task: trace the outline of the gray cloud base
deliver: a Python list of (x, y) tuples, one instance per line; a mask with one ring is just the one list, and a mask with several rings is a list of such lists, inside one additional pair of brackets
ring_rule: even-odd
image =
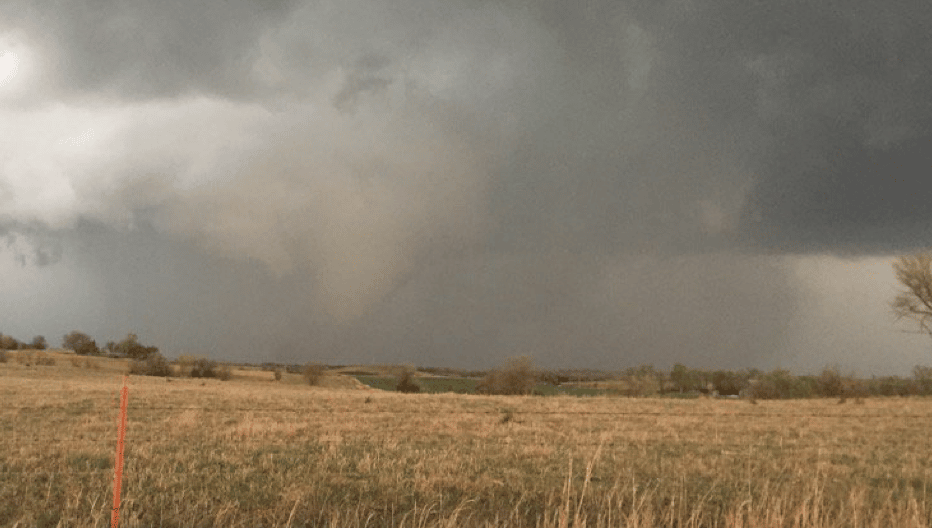
[[(242, 356), (257, 348), (275, 356), (283, 348), (326, 357), (488, 365), (504, 355), (532, 352), (554, 365), (689, 361), (717, 366), (762, 364), (785, 352), (786, 322), (797, 310), (793, 279), (782, 262), (763, 260), (755, 254), (883, 254), (927, 245), (932, 99), (932, 8), (922, 2), (791, 3), (716, 2), (599, 2), (578, 6), (559, 2), (338, 4), (224, 2), (135, 4), (76, 11), (67, 4), (8, 3), (6, 25), (23, 31), (46, 65), (42, 87), (9, 106), (28, 113), (50, 100), (126, 111), (92, 174), (74, 178), (75, 204), (59, 212), (72, 226), (47, 228), (65, 241), (61, 265), (99, 269), (139, 295), (161, 291), (146, 313), (124, 321), (161, 321), (152, 331), (208, 346), (212, 341)], [(169, 268), (106, 255), (146, 250), (149, 244), (163, 249)], [(0, 215), (7, 230), (22, 233), (36, 221)], [(88, 227), (107, 251), (84, 251)], [(134, 314), (130, 301), (110, 301), (114, 313)], [(31, 199), (11, 188), (7, 204), (21, 204)], [(188, 310), (199, 324), (167, 318)], [(106, 297), (119, 289), (100, 279)], [(244, 303), (237, 288), (258, 302)]]

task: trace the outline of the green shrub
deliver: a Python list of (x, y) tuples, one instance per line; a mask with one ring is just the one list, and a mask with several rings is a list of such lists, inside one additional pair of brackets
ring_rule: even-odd
[(133, 360), (130, 365), (129, 374), (138, 375), (167, 377), (172, 374), (169, 362), (159, 353), (150, 354), (146, 359), (141, 359)]

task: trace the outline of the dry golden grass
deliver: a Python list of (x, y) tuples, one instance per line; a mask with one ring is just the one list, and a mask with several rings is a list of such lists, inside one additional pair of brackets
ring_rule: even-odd
[[(932, 464), (929, 429), (932, 401), (923, 399), (868, 400), (862, 405), (838, 405), (835, 400), (769, 401), (755, 405), (733, 400), (662, 400), (658, 399), (412, 395), (318, 387), (237, 376), (231, 381), (131, 377), (121, 526), (233, 526), (237, 527), (360, 526), (569, 526), (928, 527), (932, 511), (927, 492)], [(0, 526), (108, 527), (121, 369), (109, 359), (97, 369), (76, 368), (61, 360), (56, 367), (26, 366), (13, 361), (0, 365)]]

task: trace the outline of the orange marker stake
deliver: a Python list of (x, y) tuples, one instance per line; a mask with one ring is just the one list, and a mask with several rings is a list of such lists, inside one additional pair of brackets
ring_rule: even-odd
[(113, 493), (113, 506), (111, 520), (111, 528), (117, 528), (119, 523), (120, 499), (122, 480), (124, 443), (127, 415), (128, 394), (127, 377), (124, 374), (121, 395), (120, 422), (118, 432), (118, 439), (116, 456), (115, 473)]

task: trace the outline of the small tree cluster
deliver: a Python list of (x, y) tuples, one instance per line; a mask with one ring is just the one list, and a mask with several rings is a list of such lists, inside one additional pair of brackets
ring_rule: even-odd
[(229, 365), (221, 364), (206, 358), (189, 355), (182, 355), (175, 361), (179, 368), (179, 375), (195, 378), (216, 378), (225, 381), (232, 378), (232, 371)]
[(323, 365), (316, 363), (307, 363), (302, 369), (301, 373), (306, 382), (310, 385), (314, 386), (318, 385), (322, 376), (323, 376), (326, 369)]
[(504, 367), (489, 372), (477, 385), (476, 390), (482, 394), (515, 395), (526, 395), (532, 392), (536, 383), (536, 376), (533, 370), (532, 361), (528, 355), (510, 360)]
[(161, 354), (156, 352), (147, 356), (143, 359), (136, 359), (131, 362), (129, 373), (136, 375), (156, 376), (165, 377), (171, 376), (172, 372), (170, 364)]
[(213, 378), (217, 377), (217, 363), (206, 358), (198, 358), (193, 361), (188, 374), (191, 378)]
[(11, 336), (0, 333), (0, 350), (19, 350), (20, 348), (24, 348), (18, 340)]
[(149, 346), (145, 346), (139, 343), (137, 334), (129, 333), (126, 338), (118, 343), (114, 344), (110, 341), (107, 345), (108, 350), (112, 353), (125, 357), (138, 360), (144, 360), (150, 356), (159, 353), (158, 347)]
[(851, 388), (851, 379), (841, 375), (837, 367), (826, 367), (818, 377), (816, 387), (819, 395), (825, 397), (835, 397), (842, 398), (847, 396)]
[(415, 371), (411, 368), (401, 368), (397, 374), (396, 391), (404, 393), (418, 393), (421, 391), (421, 387), (414, 381), (415, 375), (414, 377)]
[(49, 347), (44, 336), (36, 335), (30, 343), (22, 342), (11, 336), (0, 333), (0, 350), (45, 350)]
[(702, 372), (687, 367), (681, 364), (675, 364), (671, 370), (669, 378), (671, 382), (673, 389), (681, 393), (685, 393), (698, 391), (704, 388), (707, 382)]
[(100, 355), (100, 350), (95, 341), (89, 336), (79, 331), (75, 330), (65, 335), (62, 341), (62, 348), (73, 350), (76, 354), (83, 355)]

